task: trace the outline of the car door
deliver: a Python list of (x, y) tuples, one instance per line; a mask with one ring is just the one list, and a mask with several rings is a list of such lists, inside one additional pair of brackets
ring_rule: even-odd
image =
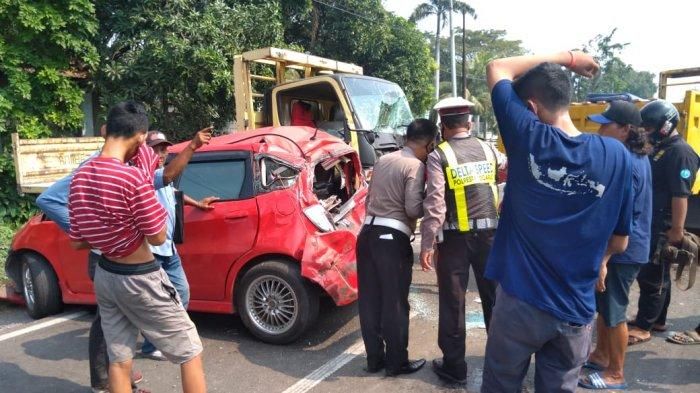
[(196, 200), (211, 196), (221, 198), (212, 205), (213, 210), (202, 210), (192, 206), (184, 205), (184, 231), (183, 242), (177, 245), (190, 286), (191, 297), (192, 301), (211, 301), (224, 300), (227, 276), (234, 262), (253, 247), (257, 233), (258, 221), (258, 208), (254, 197), (252, 156), (250, 152), (203, 152), (195, 155), (176, 183), (176, 187), (186, 195)]

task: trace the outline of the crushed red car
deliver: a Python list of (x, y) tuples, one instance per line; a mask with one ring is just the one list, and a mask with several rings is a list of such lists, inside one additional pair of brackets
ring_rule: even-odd
[[(198, 150), (176, 183), (175, 187), (196, 200), (212, 195), (221, 198), (210, 212), (187, 206), (182, 207), (182, 243), (177, 245), (190, 286), (191, 296), (189, 310), (216, 313), (238, 313), (249, 330), (261, 340), (273, 343), (286, 343), (294, 340), (313, 324), (319, 309), (319, 296), (326, 294), (338, 305), (350, 304), (357, 299), (357, 279), (355, 259), (355, 242), (365, 214), (364, 202), (368, 191), (358, 154), (342, 140), (308, 127), (267, 128), (213, 138), (210, 144)], [(71, 249), (68, 238), (55, 224), (40, 214), (30, 219), (15, 235), (5, 267), (13, 287), (4, 296), (26, 302), (30, 316), (39, 317), (58, 312), (62, 304), (95, 304), (92, 284), (87, 273), (87, 251)], [(172, 146), (170, 153), (178, 153), (186, 144)]]

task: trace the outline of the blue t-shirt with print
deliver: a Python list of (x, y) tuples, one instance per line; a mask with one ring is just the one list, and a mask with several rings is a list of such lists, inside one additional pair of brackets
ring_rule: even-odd
[(627, 249), (623, 253), (614, 255), (610, 259), (610, 263), (641, 264), (647, 263), (650, 259), (652, 208), (652, 180), (651, 167), (648, 157), (636, 154), (631, 154), (632, 159), (633, 209), (631, 230)]
[(632, 211), (632, 174), (630, 154), (620, 141), (591, 134), (584, 134), (574, 137), (566, 135), (562, 130), (541, 122), (533, 112), (529, 111), (513, 90), (511, 81), (502, 80), (492, 89), (492, 101), (500, 132), (508, 157), (508, 176), (499, 224), (487, 265), (486, 276), (498, 282), (505, 292), (564, 321), (579, 324), (590, 324), (595, 311), (594, 287), (608, 241), (613, 233), (623, 236), (630, 234)]

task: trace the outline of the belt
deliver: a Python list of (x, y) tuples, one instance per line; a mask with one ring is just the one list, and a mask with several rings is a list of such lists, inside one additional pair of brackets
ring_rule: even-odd
[(411, 230), (408, 225), (399, 220), (390, 218), (379, 217), (367, 215), (364, 222), (365, 225), (371, 225), (382, 226), (394, 229), (399, 231), (403, 233), (410, 238), (413, 234)]
[[(482, 230), (493, 229), (497, 228), (498, 223), (498, 219), (486, 218), (481, 219), (468, 219), (469, 230)], [(455, 222), (445, 222), (443, 225), (443, 230), (459, 230), (459, 225)]]
[(98, 263), (101, 268), (106, 271), (114, 274), (131, 276), (132, 275), (139, 275), (151, 273), (160, 270), (160, 265), (154, 260), (149, 262), (136, 264), (126, 264), (114, 262), (108, 259), (102, 255)]

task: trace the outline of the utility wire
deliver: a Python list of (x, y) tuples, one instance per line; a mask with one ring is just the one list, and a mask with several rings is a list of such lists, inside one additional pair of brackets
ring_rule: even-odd
[(364, 15), (358, 14), (347, 9), (339, 7), (335, 5), (327, 3), (321, 0), (311, 0), (314, 2), (339, 11), (345, 13), (355, 16), (368, 21), (371, 22), (375, 22), (375, 19), (371, 19), (368, 17)]

